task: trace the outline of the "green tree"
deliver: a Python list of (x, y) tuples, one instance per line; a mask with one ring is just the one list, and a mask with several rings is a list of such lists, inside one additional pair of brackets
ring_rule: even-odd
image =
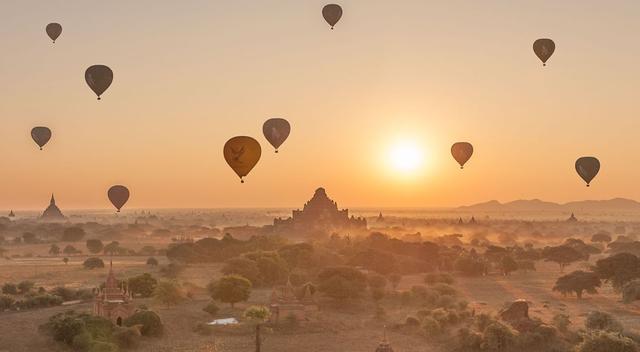
[(596, 261), (595, 271), (601, 279), (611, 283), (615, 290), (620, 291), (627, 282), (640, 278), (640, 259), (635, 255), (628, 253), (621, 253)]
[(149, 310), (142, 310), (135, 313), (131, 316), (123, 321), (124, 325), (130, 327), (137, 325), (143, 325), (140, 331), (143, 336), (147, 336), (158, 337), (162, 336), (164, 331), (164, 327), (160, 318), (157, 313)]
[(622, 290), (622, 295), (624, 303), (630, 303), (637, 300), (640, 300), (640, 279), (635, 279), (625, 284)]
[(260, 352), (262, 343), (261, 331), (261, 327), (263, 323), (269, 320), (271, 314), (269, 308), (262, 306), (251, 306), (244, 311), (244, 317), (249, 321), (255, 324), (255, 351)]
[(593, 242), (600, 243), (608, 243), (612, 241), (612, 237), (606, 232), (598, 232), (591, 237), (591, 241)]
[(35, 285), (36, 284), (32, 281), (25, 280), (18, 283), (17, 287), (20, 293), (23, 294), (29, 293), (33, 288)]
[(156, 266), (159, 264), (157, 259), (153, 257), (149, 257), (146, 263), (147, 265)]
[(2, 292), (3, 294), (16, 295), (18, 294), (18, 289), (16, 285), (12, 283), (8, 283), (7, 281), (2, 287)]
[(243, 277), (247, 279), (251, 282), (253, 286), (258, 286), (262, 285), (262, 281), (260, 276), (260, 271), (256, 262), (250, 259), (241, 257), (238, 257), (227, 260), (221, 271), (226, 275), (238, 275)]
[(71, 245), (67, 245), (63, 250), (63, 253), (66, 255), (70, 255), (82, 253), (80, 251), (75, 248), (75, 247)]
[(22, 234), (23, 242), (26, 244), (33, 244), (38, 242), (37, 239), (36, 235), (30, 232), (26, 232)]
[(89, 251), (94, 254), (99, 253), (103, 250), (104, 246), (101, 240), (97, 239), (90, 239), (86, 241), (86, 246)]
[(511, 272), (515, 271), (518, 269), (518, 265), (516, 261), (510, 256), (504, 256), (501, 261), (500, 264), (500, 268), (504, 276), (507, 276), (511, 274)]
[(587, 316), (585, 323), (585, 327), (589, 330), (599, 330), (606, 331), (615, 332), (619, 333), (623, 331), (623, 327), (621, 323), (608, 313), (597, 311), (591, 311)]
[(174, 281), (160, 281), (157, 285), (154, 291), (153, 295), (156, 300), (161, 303), (166, 305), (167, 307), (178, 304), (185, 299), (184, 295), (179, 285)]
[(596, 331), (584, 336), (582, 342), (576, 346), (575, 352), (580, 352), (638, 352), (638, 345), (631, 339), (620, 334), (612, 332), (600, 331)]
[(363, 273), (356, 269), (349, 267), (329, 267), (320, 272), (318, 276), (319, 281), (318, 290), (327, 296), (332, 298), (337, 301), (344, 301), (350, 299), (359, 298), (366, 289), (367, 285), (367, 278)]
[(91, 257), (89, 258), (88, 258), (84, 261), (83, 266), (87, 269), (104, 268), (104, 262), (99, 258), (95, 257)]
[(61, 250), (59, 246), (55, 244), (52, 244), (48, 252), (51, 255), (57, 256), (58, 255), (61, 253)]
[(104, 246), (103, 251), (104, 254), (112, 255), (116, 255), (119, 254), (120, 250), (120, 245), (118, 241), (112, 241), (112, 242)]
[(547, 247), (543, 250), (542, 255), (545, 260), (556, 263), (560, 266), (561, 271), (563, 271), (565, 267), (575, 262), (579, 261), (588, 260), (588, 254), (584, 254), (572, 247), (564, 245), (553, 247)]
[(70, 227), (65, 229), (62, 236), (62, 241), (69, 242), (75, 242), (79, 241), (83, 239), (85, 235), (85, 231), (81, 227), (73, 226), (75, 227)]
[(151, 297), (158, 283), (156, 279), (149, 273), (145, 273), (128, 279), (128, 286), (132, 293), (139, 295), (142, 297)]
[(219, 311), (219, 308), (216, 303), (212, 301), (213, 302), (208, 303), (202, 310), (208, 313), (212, 316), (216, 316)]
[(69, 260), (66, 256), (65, 258), (64, 256), (63, 261), (65, 264), (65, 265), (68, 264)]
[(601, 286), (600, 278), (593, 272), (575, 271), (557, 279), (553, 290), (561, 293), (564, 295), (575, 293), (578, 299), (582, 299), (583, 291), (592, 294), (597, 294), (597, 288)]
[(216, 282), (209, 283), (209, 291), (213, 299), (225, 303), (230, 303), (232, 309), (236, 303), (248, 300), (251, 292), (252, 286), (251, 282), (247, 279), (241, 276), (235, 275), (226, 275)]

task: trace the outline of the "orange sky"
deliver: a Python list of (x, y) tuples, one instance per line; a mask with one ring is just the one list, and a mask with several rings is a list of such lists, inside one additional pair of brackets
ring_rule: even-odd
[[(299, 206), (321, 185), (343, 206), (451, 206), (493, 199), (541, 198), (554, 201), (624, 197), (640, 199), (640, 156), (638, 87), (640, 76), (639, 1), (416, 1), (340, 0), (345, 15), (332, 32), (319, 14), (325, 1), (305, 0), (150, 1), (6, 0), (1, 8), (0, 107), (0, 148), (4, 154), (0, 179), (0, 209), (42, 209), (54, 191), (62, 208), (109, 208), (105, 192), (111, 184), (126, 184), (133, 192), (128, 207), (234, 207)], [(235, 135), (253, 135), (263, 144), (263, 158), (242, 185), (221, 156), (224, 142)], [(422, 167), (407, 174), (391, 168), (386, 156), (390, 147), (399, 141), (417, 144), (425, 158)], [(261, 135), (262, 122), (271, 117), (285, 117), (292, 123), (292, 134), (276, 156)], [(106, 64), (114, 70), (114, 83), (98, 103), (84, 81), (84, 70), (92, 64)], [(586, 154), (599, 157), (603, 168), (590, 189), (586, 188), (573, 169), (575, 158)], [(448, 153), (451, 143), (462, 140), (474, 143), (476, 153), (462, 172)], [(531, 50), (533, 40), (546, 36), (556, 40), (557, 50), (544, 69)], [(28, 135), (34, 125), (50, 126), (54, 137), (41, 153)], [(60, 22), (65, 30), (53, 46), (43, 30), (48, 22)]]

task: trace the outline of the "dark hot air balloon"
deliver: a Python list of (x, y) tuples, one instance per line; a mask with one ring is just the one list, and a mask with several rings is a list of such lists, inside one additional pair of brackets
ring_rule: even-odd
[(118, 213), (120, 210), (127, 202), (129, 198), (130, 194), (129, 190), (125, 186), (119, 185), (113, 185), (108, 191), (108, 197), (111, 202), (117, 210)]
[(50, 129), (46, 127), (38, 126), (39, 127), (35, 127), (31, 130), (31, 134), (32, 138), (40, 148), (40, 150), (42, 150), (44, 145), (49, 141), (52, 135), (52, 133)]
[(598, 173), (600, 169), (600, 163), (598, 159), (594, 157), (580, 157), (575, 163), (575, 168), (580, 177), (587, 183), (587, 187), (589, 187), (591, 182), (595, 177)]
[(324, 6), (322, 10), (322, 13), (325, 20), (331, 27), (332, 30), (342, 16), (343, 12), (342, 7), (336, 4), (329, 4), (325, 6)]
[(460, 168), (463, 169), (465, 163), (469, 160), (473, 153), (473, 147), (470, 143), (466, 142), (457, 142), (452, 145), (451, 149), (451, 153), (455, 160), (460, 164)]
[(555, 50), (555, 44), (552, 39), (542, 38), (535, 41), (533, 45), (533, 49), (537, 57), (543, 62), (543, 66), (547, 66), (546, 65), (547, 60), (551, 57)]
[(93, 65), (88, 68), (85, 73), (85, 79), (90, 88), (91, 88), (98, 97), (97, 99), (100, 100), (100, 96), (108, 89), (111, 84), (113, 80), (113, 71), (108, 67), (104, 65)]
[(61, 34), (62, 32), (62, 26), (58, 23), (49, 23), (46, 27), (46, 33), (52, 40), (54, 44), (56, 40)]
[(223, 150), (223, 154), (226, 161), (229, 165), (236, 173), (240, 178), (242, 183), (244, 183), (243, 177), (244, 177), (250, 172), (260, 159), (261, 153), (261, 145), (253, 138), (245, 136), (238, 136), (232, 138), (225, 143)]
[(291, 127), (288, 121), (284, 119), (280, 118), (271, 118), (266, 121), (263, 125), (263, 133), (265, 137), (274, 148), (276, 153), (278, 153), (278, 149), (284, 142), (289, 136)]

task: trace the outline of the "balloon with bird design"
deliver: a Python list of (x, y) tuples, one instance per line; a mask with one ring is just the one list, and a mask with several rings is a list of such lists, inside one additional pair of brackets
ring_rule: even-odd
[(242, 183), (244, 183), (243, 179), (255, 166), (259, 160), (261, 155), (261, 147), (258, 141), (251, 137), (245, 136), (237, 136), (228, 140), (223, 147), (223, 154), (227, 163), (240, 178)]

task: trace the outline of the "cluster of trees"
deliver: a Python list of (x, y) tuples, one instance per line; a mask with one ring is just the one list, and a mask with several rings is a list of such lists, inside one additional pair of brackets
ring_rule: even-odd
[(61, 305), (63, 302), (73, 300), (88, 300), (93, 298), (93, 294), (90, 290), (80, 289), (73, 289), (62, 287), (56, 287), (48, 291), (41, 287), (36, 289), (34, 281), (23, 281), (17, 284), (7, 282), (2, 287), (2, 293), (0, 296), (0, 312), (10, 310), (19, 310), (43, 308)]
[(168, 249), (166, 254), (169, 260), (187, 263), (222, 262), (245, 253), (255, 251), (271, 251), (276, 250), (284, 245), (285, 241), (281, 238), (276, 236), (255, 236), (246, 241), (234, 239), (231, 235), (227, 234), (220, 240), (213, 238), (205, 238), (192, 243), (182, 243), (171, 245)]
[(77, 313), (71, 310), (53, 316), (44, 324), (40, 326), (40, 330), (50, 335), (55, 340), (72, 347), (75, 351), (86, 352), (98, 351), (105, 352), (116, 352), (122, 349), (134, 348), (138, 345), (140, 336), (158, 337), (163, 335), (163, 326), (159, 316), (154, 312), (146, 310), (139, 310), (123, 322), (124, 327), (115, 326), (110, 320), (85, 313)]

